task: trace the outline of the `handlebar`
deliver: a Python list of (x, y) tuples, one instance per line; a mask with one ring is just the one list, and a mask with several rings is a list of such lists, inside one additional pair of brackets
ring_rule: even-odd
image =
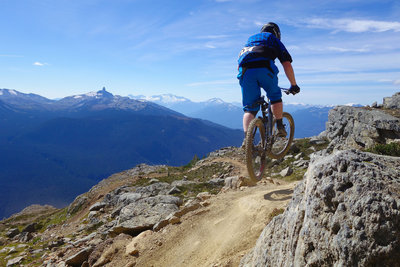
[(290, 89), (284, 88), (280, 88), (282, 91), (288, 95), (292, 93), (294, 95), (291, 91), (290, 93)]
[(291, 91), (292, 87), (289, 89), (285, 88), (281, 88), (280, 86), (280, 89), (288, 95), (290, 94), (294, 95), (300, 92), (300, 88), (297, 86), (295, 87), (299, 90), (294, 89), (292, 90)]

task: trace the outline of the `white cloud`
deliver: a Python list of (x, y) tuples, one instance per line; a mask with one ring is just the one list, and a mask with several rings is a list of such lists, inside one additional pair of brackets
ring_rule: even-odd
[(35, 66), (42, 66), (47, 65), (47, 63), (35, 62), (32, 64)]
[(214, 49), (217, 47), (215, 45), (211, 44), (206, 44), (205, 47), (207, 48)]
[(396, 85), (400, 85), (400, 79), (393, 81), (393, 84)]
[(375, 32), (396, 31), (394, 32), (400, 31), (400, 22), (394, 21), (383, 21), (367, 20), (345, 19), (327, 19), (315, 18), (317, 19), (312, 19), (306, 22), (307, 26), (311, 28), (330, 29), (334, 30), (335, 32), (342, 31), (357, 33), (366, 32)]
[(338, 52), (361, 52), (361, 53), (365, 52), (369, 52), (371, 50), (364, 48), (350, 48), (336, 47), (330, 46), (332, 47), (327, 47), (328, 50)]
[(218, 80), (214, 81), (200, 82), (196, 82), (188, 84), (185, 85), (189, 86), (197, 86), (214, 85), (225, 85), (236, 84), (239, 82), (235, 79), (231, 79), (227, 80)]
[[(306, 49), (309, 51), (320, 52), (336, 52), (345, 53), (349, 52), (358, 53), (364, 53), (369, 52), (372, 50), (370, 48), (364, 47), (359, 48), (345, 47), (333, 46), (329, 46), (329, 44), (325, 45), (320, 44), (319, 46), (307, 46), (302, 48), (303, 50)], [(299, 50), (301, 48), (294, 46), (290, 47), (288, 46), (289, 51), (295, 50)], [(355, 45), (350, 44), (350, 45), (355, 46)]]

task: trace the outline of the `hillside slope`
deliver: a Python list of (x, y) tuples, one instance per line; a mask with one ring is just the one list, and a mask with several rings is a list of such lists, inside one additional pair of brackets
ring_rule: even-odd
[(75, 196), (86, 191), (100, 180), (116, 172), (124, 170), (141, 163), (154, 164), (165, 164), (177, 166), (187, 163), (196, 155), (202, 157), (214, 150), (225, 146), (240, 145), (243, 135), (240, 130), (234, 130), (215, 124), (197, 119), (193, 119), (158, 105), (113, 95), (105, 90), (67, 97), (57, 101), (47, 99), (36, 95), (20, 93), (14, 90), (1, 89), (0, 101), (0, 160), (0, 219), (8, 216), (31, 204), (50, 204), (54, 206), (61, 207), (69, 204)]
[[(109, 264), (116, 266), (124, 266), (135, 263), (139, 266), (146, 266), (150, 262), (155, 266), (203, 266), (203, 262), (228, 266), (238, 266), (241, 257), (251, 249), (266, 223), (275, 215), (280, 213), (289, 201), (295, 184), (296, 175), (289, 176), (283, 181), (281, 175), (275, 173), (272, 179), (264, 180), (256, 186), (249, 187), (243, 153), (240, 148), (230, 147), (213, 152), (206, 158), (182, 167), (155, 166), (141, 165), (129, 170), (115, 174), (102, 181), (88, 192), (79, 196), (67, 208), (59, 210), (52, 208), (44, 209), (37, 214), (23, 212), (0, 222), (0, 264), (5, 264), (11, 260), (27, 266), (46, 264), (61, 266), (79, 261), (79, 253), (83, 254), (83, 260), (94, 266)], [(281, 166), (275, 166), (274, 171), (279, 173), (287, 164), (291, 164), (295, 155), (305, 152), (297, 161), (301, 161), (313, 150), (311, 144), (302, 139), (297, 148), (291, 152), (291, 156), (284, 160)], [(303, 173), (304, 167), (294, 167), (297, 175)], [(23, 229), (32, 224), (29, 233)], [(139, 247), (136, 253), (135, 242)]]

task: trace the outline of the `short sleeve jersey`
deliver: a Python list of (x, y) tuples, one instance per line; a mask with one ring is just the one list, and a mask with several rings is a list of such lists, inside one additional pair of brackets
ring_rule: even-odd
[(240, 68), (244, 63), (246, 63), (261, 60), (273, 60), (273, 61), (277, 58), (282, 62), (288, 61), (292, 62), (291, 56), (281, 41), (277, 38), (271, 33), (267, 32), (263, 32), (251, 36), (248, 40), (245, 46), (241, 51), (239, 55), (238, 63)]

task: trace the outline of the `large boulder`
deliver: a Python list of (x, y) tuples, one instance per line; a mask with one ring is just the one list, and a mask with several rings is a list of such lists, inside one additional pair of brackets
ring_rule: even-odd
[(336, 151), (330, 155), (314, 154), (304, 179), (296, 188), (291, 202), (283, 214), (276, 216), (266, 227), (258, 240), (254, 249), (242, 259), (241, 266), (399, 266), (400, 248), (400, 157), (383, 156), (352, 150)]
[(392, 97), (387, 97), (383, 98), (383, 106), (384, 108), (393, 109), (400, 109), (400, 92), (396, 92)]
[(179, 207), (182, 203), (180, 198), (168, 195), (158, 195), (158, 196), (142, 198), (122, 208), (120, 212), (117, 225), (112, 228), (111, 233), (115, 234), (124, 233), (134, 235), (146, 230), (152, 229), (154, 225), (164, 219), (170, 214), (179, 210)]
[(386, 143), (391, 140), (400, 138), (400, 119), (379, 110), (369, 110), (361, 108), (346, 106), (338, 106), (329, 111), (328, 120), (326, 124), (326, 130), (320, 134), (320, 137), (326, 137), (330, 142), (331, 140), (330, 146), (337, 149), (366, 148), (372, 147), (375, 143)]

